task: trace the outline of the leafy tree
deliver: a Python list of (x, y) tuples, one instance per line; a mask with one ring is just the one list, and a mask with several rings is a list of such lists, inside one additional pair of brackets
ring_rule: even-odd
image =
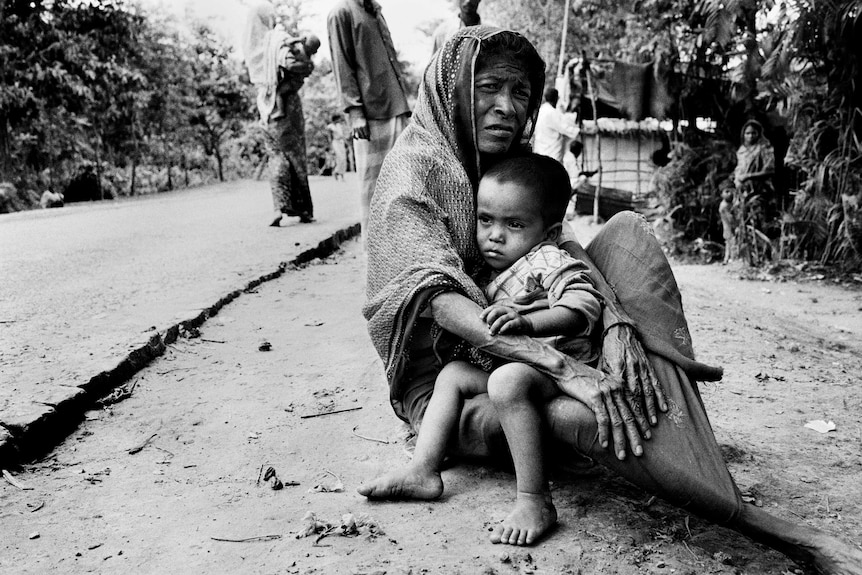
[(254, 118), (250, 107), (246, 88), (240, 79), (242, 73), (241, 64), (235, 59), (230, 57), (230, 49), (220, 44), (209, 28), (200, 24), (195, 31), (193, 47), (195, 56), (191, 65), (193, 84), (195, 88), (197, 108), (190, 117), (190, 122), (206, 154), (215, 158), (218, 178), (224, 182), (224, 166), (223, 147), (227, 139), (238, 136), (241, 132), (244, 121), (248, 121)]
[[(251, 100), (239, 81), (237, 66), (214, 37), (189, 39), (166, 22), (152, 19), (116, 0), (65, 0), (43, 1), (0, 0), (0, 180), (13, 181), (18, 189), (56, 187), (60, 191), (80, 191), (80, 199), (90, 199), (118, 193), (135, 193), (139, 189), (173, 188), (172, 167), (185, 164), (188, 184), (188, 157), (193, 154), (194, 135), (204, 148), (216, 156), (217, 174), (225, 177), (220, 155), (225, 139), (236, 133), (238, 124), (248, 119)], [(167, 168), (166, 182), (160, 182), (157, 174)], [(145, 165), (145, 178), (139, 182), (138, 168)], [(131, 165), (130, 182), (121, 174)], [(109, 189), (100, 191), (100, 183), (109, 182)]]

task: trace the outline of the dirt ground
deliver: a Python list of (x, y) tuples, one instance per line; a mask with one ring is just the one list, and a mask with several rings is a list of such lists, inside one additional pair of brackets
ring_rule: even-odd
[[(119, 403), (90, 411), (76, 432), (43, 459), (11, 471), (12, 482), (0, 480), (0, 573), (153, 573), (436, 574), (581, 573), (768, 574), (803, 573), (784, 557), (727, 530), (692, 517), (603, 472), (553, 478), (553, 491), (561, 525), (536, 548), (506, 548), (488, 543), (489, 528), (506, 515), (514, 499), (514, 478), (508, 471), (460, 463), (444, 472), (445, 494), (436, 502), (370, 503), (354, 491), (360, 482), (406, 461), (406, 427), (391, 413), (381, 364), (369, 342), (360, 313), (363, 295), (364, 259), (355, 241), (335, 257), (287, 274), (234, 301), (131, 380), (132, 395)], [(742, 281), (726, 267), (677, 265), (677, 272), (700, 360), (725, 366), (725, 380), (700, 387), (711, 419), (733, 475), (748, 498), (783, 518), (824, 528), (860, 545), (862, 539), (862, 396), (859, 390), (862, 362), (862, 290), (819, 281), (776, 283)], [(835, 422), (836, 430), (822, 434), (803, 425), (818, 419)], [(271, 465), (284, 486), (278, 491), (260, 476)], [(309, 528), (319, 532), (299, 538)]]

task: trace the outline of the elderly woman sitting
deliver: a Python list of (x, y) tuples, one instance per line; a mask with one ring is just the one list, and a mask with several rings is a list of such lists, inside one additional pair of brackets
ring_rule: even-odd
[[(462, 29), (434, 57), (426, 70), (412, 121), (385, 160), (371, 208), (368, 236), (367, 302), (364, 311), (372, 341), (384, 362), (394, 413), (418, 429), (438, 374), (445, 363), (465, 356), (479, 364), (488, 356), (526, 363), (551, 377), (567, 395), (554, 398), (543, 411), (551, 435), (563, 447), (562, 457), (585, 456), (613, 470), (635, 484), (701, 516), (728, 526), (826, 573), (862, 573), (862, 551), (812, 528), (791, 524), (743, 502), (715, 440), (694, 380), (718, 380), (722, 371), (694, 361), (690, 337), (674, 276), (646, 221), (629, 211), (610, 220), (585, 252), (569, 231), (558, 244), (590, 266), (605, 303), (602, 331), (597, 336), (601, 357), (596, 370), (531, 337), (491, 335), (479, 315), (487, 301), (472, 277), (482, 260), (475, 241), (475, 194), (480, 175), (501, 158), (525, 150), (533, 128), (544, 85), (544, 64), (532, 45), (518, 33), (480, 26)], [(451, 454), (472, 457), (507, 457), (505, 437), (487, 394), (465, 400)]]

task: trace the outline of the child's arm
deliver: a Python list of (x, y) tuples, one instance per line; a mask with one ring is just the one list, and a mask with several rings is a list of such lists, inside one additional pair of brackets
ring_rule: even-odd
[(501, 304), (493, 304), (482, 311), (481, 318), (489, 326), (489, 330), (492, 335), (515, 335), (550, 336), (583, 332), (589, 326), (584, 314), (580, 311), (561, 306), (546, 308), (523, 314), (512, 308)]
[(579, 336), (591, 331), (601, 313), (601, 297), (595, 288), (586, 264), (553, 247), (547, 246), (525, 256), (523, 267), (529, 266), (530, 274), (527, 284), (528, 295), (535, 294), (549, 304), (527, 312), (502, 302), (490, 306), (483, 311), (481, 317), (489, 327), (491, 335), (498, 334), (544, 336), (564, 335)]

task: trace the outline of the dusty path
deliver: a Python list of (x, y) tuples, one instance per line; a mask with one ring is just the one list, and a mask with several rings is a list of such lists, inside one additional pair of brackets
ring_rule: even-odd
[(68, 417), (81, 415), (79, 404), (93, 402), (90, 396), (103, 394), (127, 368), (123, 364), (131, 357), (150, 357), (172, 327), (200, 316), (231, 293), (242, 289), (262, 276), (278, 271), (281, 264), (315, 249), (319, 243), (359, 223), (359, 203), (353, 173), (344, 182), (315, 176), (310, 180), (317, 222), (305, 226), (292, 217), (280, 228), (269, 227), (272, 217), (269, 182), (245, 180), (117, 201), (74, 204), (63, 208), (0, 215), (0, 424), (0, 466), (13, 447), (24, 448), (51, 435)]
[[(488, 527), (505, 515), (513, 499), (513, 477), (505, 471), (460, 465), (445, 472), (446, 492), (440, 502), (371, 504), (354, 492), (359, 482), (405, 461), (405, 429), (389, 409), (381, 366), (368, 340), (360, 314), (364, 262), (353, 241), (339, 257), (285, 275), (232, 302), (202, 327), (200, 337), (179, 340), (165, 355), (135, 377), (132, 397), (107, 409), (90, 411), (80, 429), (43, 460), (12, 471), (24, 491), (0, 479), (0, 573), (172, 573), (445, 574), (568, 573), (781, 574), (799, 571), (783, 557), (671, 507), (606, 474), (556, 478), (553, 487), (562, 521), (554, 534), (535, 549), (513, 549), (487, 544)], [(862, 403), (858, 375), (862, 369), (862, 292), (815, 284), (741, 283), (721, 267), (676, 266), (700, 359), (726, 365), (725, 381), (701, 387), (718, 439), (726, 447), (731, 469), (743, 491), (779, 516), (829, 529), (859, 544), (862, 540)], [(337, 528), (325, 537), (295, 538), (308, 511)], [(371, 518), (379, 529), (360, 526), (358, 537), (338, 535), (344, 514)], [(824, 435), (802, 426), (811, 419), (834, 420), (837, 430)], [(258, 477), (270, 465), (287, 486), (276, 492)], [(258, 351), (263, 340), (270, 343), (271, 351)], [(310, 418), (331, 409), (348, 411)]]

